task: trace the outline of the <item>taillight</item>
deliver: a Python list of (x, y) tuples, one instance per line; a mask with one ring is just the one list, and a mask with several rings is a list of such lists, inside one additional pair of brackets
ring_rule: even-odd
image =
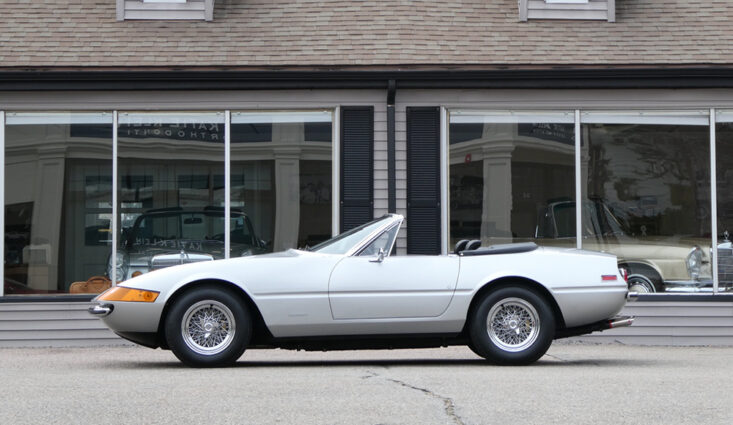
[(628, 280), (628, 270), (624, 268), (619, 268), (619, 272), (623, 278), (626, 283)]
[(617, 276), (615, 275), (601, 275), (602, 281), (615, 281), (617, 280)]

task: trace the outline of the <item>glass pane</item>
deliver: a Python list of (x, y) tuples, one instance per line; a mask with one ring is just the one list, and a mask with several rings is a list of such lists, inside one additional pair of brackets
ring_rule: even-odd
[(331, 237), (332, 179), (332, 111), (296, 111), (292, 112), (236, 112), (232, 114), (231, 137), (231, 196), (232, 214), (239, 213), (251, 223), (254, 239), (260, 243), (250, 251), (255, 253), (313, 246)]
[(461, 240), (480, 240), (482, 245), (535, 240), (538, 244), (575, 246), (574, 178), (574, 133), (573, 114), (545, 112), (536, 113), (468, 112), (451, 112), (449, 133), (450, 169), (450, 243), (452, 247)]
[(118, 141), (118, 218), (120, 233), (117, 257), (117, 280), (125, 280), (140, 273), (177, 264), (225, 258), (224, 205), (224, 121), (221, 113), (163, 112), (159, 113), (123, 113), (119, 114)]
[(694, 113), (677, 114), (673, 113), (657, 114), (647, 113), (622, 113), (611, 123), (591, 123), (582, 125), (584, 148), (581, 155), (584, 185), (583, 220), (583, 248), (606, 251), (617, 255), (621, 267), (628, 269), (630, 289), (640, 292), (691, 292), (710, 291), (712, 287), (710, 256), (710, 170), (709, 129), (705, 121), (695, 117)]
[(717, 188), (718, 268), (719, 291), (724, 292), (733, 292), (733, 167), (733, 111), (723, 111), (725, 115), (721, 114), (718, 119), (726, 119), (730, 122), (719, 122), (716, 127), (716, 166)]
[(8, 113), (6, 119), (5, 136), (5, 226), (4, 295), (29, 294), (88, 293), (100, 292), (109, 286), (109, 281), (104, 277), (111, 250), (112, 183), (112, 115), (104, 113)]

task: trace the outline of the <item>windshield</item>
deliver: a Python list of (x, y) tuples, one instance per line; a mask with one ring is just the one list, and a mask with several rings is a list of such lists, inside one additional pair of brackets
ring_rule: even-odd
[(369, 235), (381, 226), (385, 224), (385, 221), (391, 219), (390, 215), (381, 218), (357, 227), (341, 234), (333, 238), (315, 246), (309, 249), (309, 251), (332, 254), (344, 254)]
[[(582, 220), (583, 236), (622, 236), (628, 233), (622, 221), (617, 218), (603, 202), (596, 200), (592, 200), (583, 203)], [(575, 237), (575, 202), (562, 202), (552, 206), (552, 215), (545, 214), (544, 219), (540, 224), (538, 235), (540, 237)], [(552, 224), (546, 221), (550, 220), (554, 217), (555, 235), (551, 235)]]

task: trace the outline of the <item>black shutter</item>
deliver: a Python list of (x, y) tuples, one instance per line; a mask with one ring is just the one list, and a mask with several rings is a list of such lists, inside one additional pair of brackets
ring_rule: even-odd
[(344, 232), (373, 219), (373, 174), (374, 126), (373, 122), (374, 112), (373, 107), (360, 107), (350, 106), (341, 108), (341, 136), (340, 169), (340, 231)]
[(407, 121), (407, 254), (440, 254), (441, 248), (440, 228), (441, 224), (440, 191), (440, 107), (408, 107), (406, 116)]

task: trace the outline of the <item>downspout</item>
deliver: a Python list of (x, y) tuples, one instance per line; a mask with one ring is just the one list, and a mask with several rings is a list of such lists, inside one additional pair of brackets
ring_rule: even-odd
[(387, 140), (388, 182), (388, 213), (396, 213), (396, 173), (395, 169), (396, 159), (396, 153), (395, 140), (396, 136), (395, 115), (396, 80), (392, 79), (388, 81), (387, 101)]

